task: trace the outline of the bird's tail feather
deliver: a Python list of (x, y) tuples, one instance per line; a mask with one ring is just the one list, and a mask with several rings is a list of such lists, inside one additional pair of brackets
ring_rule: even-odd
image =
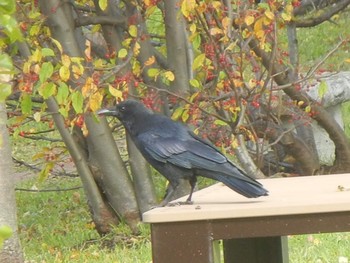
[(207, 174), (201, 174), (204, 176), (219, 181), (223, 183), (230, 188), (240, 194), (248, 198), (255, 198), (260, 196), (264, 196), (268, 195), (268, 191), (258, 182), (253, 179), (252, 178), (252, 182), (250, 182), (246, 180), (242, 180), (238, 178), (221, 173), (211, 173)]

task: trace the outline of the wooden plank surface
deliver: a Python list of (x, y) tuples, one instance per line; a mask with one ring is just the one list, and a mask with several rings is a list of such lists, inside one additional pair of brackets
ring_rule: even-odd
[[(155, 223), (181, 221), (206, 220), (219, 219), (238, 218), (272, 216), (297, 214), (320, 213), (346, 211), (350, 211), (350, 174), (335, 174), (333, 175), (311, 176), (304, 177), (282, 178), (260, 180), (264, 187), (269, 190), (269, 196), (252, 199), (246, 198), (236, 193), (221, 183), (219, 183), (194, 193), (193, 198), (194, 204), (190, 205), (181, 205), (156, 208), (143, 214), (143, 221), (147, 223)], [(182, 201), (186, 200), (187, 196), (176, 201)]]

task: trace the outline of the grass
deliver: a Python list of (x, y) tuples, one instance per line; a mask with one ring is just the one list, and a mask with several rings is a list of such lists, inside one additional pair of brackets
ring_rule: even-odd
[[(26, 259), (30, 262), (109, 262), (141, 263), (151, 262), (151, 248), (148, 225), (140, 225), (141, 234), (137, 236), (133, 236), (126, 225), (122, 224), (114, 229), (112, 233), (101, 238), (95, 230), (84, 195), (83, 189), (71, 191), (33, 192), (18, 191), (17, 195), (19, 230), (21, 240)], [(41, 189), (58, 189), (74, 187), (81, 184), (78, 178), (50, 178), (41, 185)], [(30, 189), (37, 182), (35, 178), (20, 184), (21, 187)]]
[(308, 235), (290, 236), (288, 239), (290, 258), (290, 263), (338, 263), (336, 262), (343, 263), (350, 261), (350, 252), (349, 248), (350, 244), (350, 233), (333, 233), (329, 234), (320, 234)]

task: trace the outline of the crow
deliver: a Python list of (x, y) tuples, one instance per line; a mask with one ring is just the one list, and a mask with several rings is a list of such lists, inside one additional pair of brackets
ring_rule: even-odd
[(112, 116), (118, 118), (123, 125), (133, 141), (144, 157), (149, 163), (169, 181), (171, 187), (168, 188), (168, 192), (164, 200), (162, 201), (161, 206), (167, 205), (179, 184), (180, 179), (185, 179), (189, 181), (191, 188), (190, 193), (187, 199), (186, 203), (191, 203), (192, 196), (197, 180), (197, 176), (207, 177), (221, 182), (233, 190), (242, 195), (249, 198), (255, 198), (261, 196), (268, 195), (268, 191), (263, 188), (262, 184), (245, 174), (242, 170), (237, 167), (218, 150), (208, 142), (194, 134), (191, 130), (184, 125), (160, 114), (154, 113), (139, 102), (134, 100), (125, 100), (114, 107), (99, 110), (96, 114), (101, 115)]

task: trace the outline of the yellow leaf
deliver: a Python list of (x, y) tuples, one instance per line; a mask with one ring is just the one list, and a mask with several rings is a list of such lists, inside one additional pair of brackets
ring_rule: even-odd
[(80, 77), (84, 72), (84, 68), (76, 65), (72, 65), (72, 71), (74, 75), (74, 76), (76, 79)]
[(176, 76), (172, 73), (174, 72), (169, 71), (165, 71), (167, 72), (164, 72), (164, 76), (167, 80), (172, 81), (174, 81), (175, 77)]
[(282, 17), (284, 21), (288, 22), (291, 21), (291, 17), (292, 19), (291, 14), (287, 13), (282, 13), (281, 17)]
[(245, 17), (244, 20), (244, 21), (246, 24), (248, 26), (254, 23), (255, 19), (253, 16), (249, 15)]
[(84, 53), (87, 59), (90, 60), (91, 58), (91, 42), (88, 40), (86, 40), (85, 43), (86, 49), (85, 47)]
[(189, 17), (190, 13), (195, 9), (196, 5), (196, 0), (183, 0), (181, 5), (181, 9), (182, 13), (185, 17)]
[(255, 34), (256, 36), (260, 41), (264, 39), (265, 37), (265, 31), (263, 30), (258, 30), (260, 31), (255, 31)]
[(69, 80), (70, 76), (70, 71), (68, 67), (64, 66), (62, 66), (59, 70), (59, 75), (62, 81), (64, 81), (64, 82)]
[(123, 97), (123, 95), (122, 91), (119, 90), (115, 88), (110, 85), (109, 86), (109, 91), (113, 97), (116, 97), (114, 98), (118, 99)]
[(26, 61), (23, 66), (23, 73), (28, 74), (30, 72), (31, 64), (29, 61)]
[(143, 2), (147, 8), (148, 7), (151, 5), (151, 0), (144, 0)]
[(220, 1), (212, 1), (211, 4), (213, 7), (213, 8), (217, 9), (221, 8), (221, 4), (222, 5)]
[(134, 52), (134, 56), (138, 56), (139, 55), (141, 46), (140, 45), (137, 41), (134, 45), (133, 52)]
[(137, 37), (137, 33), (138, 31), (136, 26), (135, 25), (131, 25), (129, 28), (129, 34), (133, 37)]
[(145, 66), (149, 66), (153, 64), (155, 61), (155, 56), (151, 56), (151, 58), (150, 56), (144, 64)]
[(34, 72), (39, 75), (41, 70), (41, 66), (39, 64), (35, 64), (33, 67), (33, 72)]
[(63, 53), (61, 58), (63, 66), (67, 67), (68, 69), (71, 63), (71, 60), (69, 56), (65, 54), (64, 55)]
[(196, 31), (196, 24), (193, 23), (191, 24), (189, 29), (191, 33), (197, 32)]
[(100, 93), (100, 92), (96, 91), (98, 92), (93, 93), (89, 98), (89, 105), (90, 109), (94, 112), (101, 108), (101, 104), (103, 99), (103, 97)]
[(350, 63), (350, 58), (346, 59), (344, 61), (348, 63)]
[(233, 84), (234, 82), (235, 87), (242, 87), (243, 86), (243, 82), (242, 81), (237, 79), (233, 79)]
[(81, 92), (83, 97), (86, 98), (90, 96), (95, 92), (98, 90), (96, 85), (94, 83), (92, 78), (90, 77), (89, 76), (86, 80), (85, 84), (82, 88)]
[(33, 116), (33, 117), (36, 122), (40, 122), (41, 118), (41, 112), (35, 112)]
[(59, 50), (61, 54), (63, 51), (62, 47), (60, 43), (60, 42), (55, 39), (51, 38), (51, 40), (56, 46)]
[(236, 149), (239, 145), (237, 140), (232, 134), (231, 137), (231, 147), (234, 149)]
[(99, 5), (102, 11), (106, 10), (106, 9), (108, 5), (108, 0), (99, 0)]
[(264, 19), (262, 18), (260, 18), (256, 20), (254, 26), (254, 30), (255, 32), (259, 31), (263, 29)]
[(36, 49), (32, 55), (31, 54), (30, 61), (35, 62), (40, 62), (42, 57), (42, 53), (40, 49)]
[(212, 35), (216, 35), (224, 33), (223, 32), (223, 30), (217, 27), (213, 28), (211, 28), (210, 31), (211, 36)]
[(266, 12), (264, 13), (266, 17), (270, 19), (270, 20), (274, 20), (275, 17), (273, 12), (266, 10), (268, 11), (264, 11)]

